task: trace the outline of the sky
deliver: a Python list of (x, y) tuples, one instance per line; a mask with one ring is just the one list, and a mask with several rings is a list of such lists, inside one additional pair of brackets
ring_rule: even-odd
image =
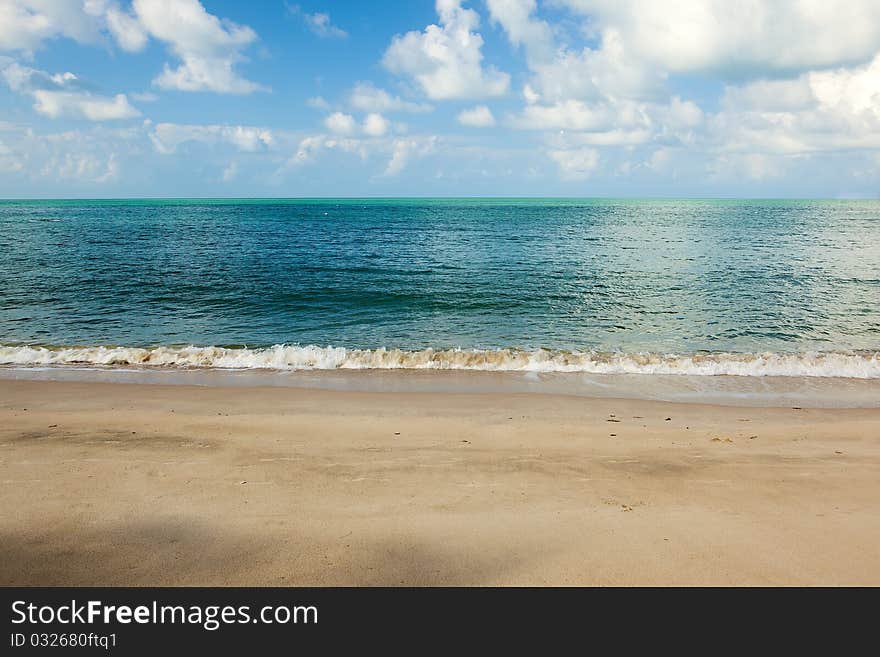
[(790, 197), (873, 198), (880, 196), (880, 0), (455, 0), (350, 2), (343, 0), (0, 0), (0, 197), (596, 196), (601, 197)]

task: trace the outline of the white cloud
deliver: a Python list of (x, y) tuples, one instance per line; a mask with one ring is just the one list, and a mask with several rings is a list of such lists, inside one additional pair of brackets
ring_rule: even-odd
[(129, 104), (125, 94), (118, 94), (112, 98), (70, 92), (41, 90), (36, 90), (32, 92), (35, 99), (34, 109), (38, 112), (53, 118), (65, 116), (76, 118), (82, 118), (94, 121), (100, 121), (131, 118), (139, 116), (139, 112)]
[(428, 97), (435, 100), (482, 98), (503, 95), (508, 91), (510, 76), (490, 66), (484, 68), (482, 50), (483, 40), (480, 34), (474, 31), (479, 25), (479, 16), (474, 10), (462, 8), (460, 0), (437, 0), (436, 7), (440, 24), (428, 25), (423, 32), (413, 31), (394, 37), (383, 58), (383, 64), (391, 72), (412, 77)]
[(421, 157), (430, 153), (434, 150), (437, 141), (436, 137), (425, 138), (399, 138), (392, 141), (392, 155), (384, 171), (384, 176), (394, 176), (399, 174), (407, 165), (413, 157)]
[(24, 164), (14, 151), (1, 140), (0, 141), (0, 172), (13, 173), (23, 170)]
[(149, 135), (156, 151), (162, 154), (169, 154), (175, 152), (179, 145), (186, 142), (200, 142), (210, 144), (226, 143), (241, 151), (253, 152), (271, 148), (276, 141), (272, 130), (249, 126), (205, 125), (191, 125), (167, 123), (159, 123), (152, 130)]
[(301, 139), (294, 154), (288, 161), (287, 166), (300, 166), (315, 162), (321, 153), (327, 151), (338, 151), (358, 156), (362, 160), (366, 160), (372, 152), (383, 149), (385, 145), (385, 140), (367, 140), (357, 137), (344, 137), (333, 135), (322, 135), (309, 136)]
[[(8, 148), (8, 153), (0, 145), (0, 169), (6, 169), (7, 174), (5, 178), (7, 194), (14, 190), (27, 188), (26, 184), (32, 184), (31, 189), (48, 190), (51, 194), (52, 186), (62, 184), (72, 189), (85, 186), (104, 185), (121, 179), (123, 168), (121, 153), (136, 151), (135, 141), (144, 137), (140, 128), (108, 128), (97, 126), (84, 130), (72, 130), (58, 133), (38, 134), (34, 130), (19, 126), (10, 129), (4, 136), (4, 141)], [(4, 156), (11, 158), (11, 162), (4, 162)]]
[(639, 59), (670, 72), (715, 74), (732, 78), (763, 77), (773, 72), (788, 74), (812, 70), (865, 63), (880, 49), (880, 4), (875, 0), (744, 0), (738, 3), (727, 0), (690, 0), (686, 2), (655, 2), (640, 0), (556, 0), (561, 4), (589, 18), (605, 39), (615, 34), (626, 50)]
[[(504, 29), (511, 44), (523, 49), (531, 77), (522, 90), (526, 105), (508, 121), (511, 126), (524, 129), (565, 132), (550, 139), (558, 143), (552, 154), (564, 175), (571, 177), (577, 148), (649, 145), (687, 149), (691, 157), (706, 157), (712, 171), (737, 172), (750, 179), (775, 176), (786, 168), (775, 154), (789, 156), (844, 149), (872, 149), (880, 147), (880, 61), (875, 56), (880, 48), (880, 3), (873, 1), (795, 1), (730, 3), (726, 0), (695, 0), (675, 3), (641, 2), (634, 0), (555, 0), (583, 19), (582, 29), (596, 44), (588, 47), (570, 45), (570, 35), (539, 17), (537, 3), (532, 0), (487, 0), (491, 18)], [(707, 114), (696, 103), (670, 95), (666, 80), (670, 74), (691, 74), (729, 81), (718, 112)]]
[(74, 74), (69, 72), (53, 75), (23, 66), (6, 58), (0, 58), (0, 74), (10, 89), (18, 93), (31, 96), (35, 101), (33, 106), (36, 111), (51, 118), (67, 117), (99, 121), (133, 118), (140, 114), (129, 102), (125, 94), (118, 94), (112, 97), (104, 96), (95, 93)]
[(31, 53), (49, 39), (67, 37), (81, 43), (99, 43), (110, 35), (121, 49), (132, 52), (143, 50), (150, 36), (169, 44), (170, 49), (182, 62), (176, 67), (166, 66), (153, 83), (162, 88), (189, 91), (211, 91), (222, 93), (246, 94), (261, 89), (260, 85), (243, 78), (235, 71), (235, 66), (246, 59), (241, 52), (258, 38), (252, 29), (215, 16), (207, 12), (198, 0), (133, 0), (130, 12), (115, 0), (0, 0), (0, 50)]
[(688, 129), (695, 128), (703, 122), (704, 118), (704, 114), (700, 107), (694, 102), (687, 100), (682, 100), (679, 96), (674, 96), (669, 102), (658, 106), (656, 112), (657, 115), (661, 116), (664, 124), (673, 128), (680, 129)]
[[(876, 181), (880, 144), (880, 0), (694, 0), (667, 2), (647, 0), (486, 0), (487, 17), (523, 62), (512, 107), (503, 114), (489, 98), (509, 92), (511, 77), (487, 64), (476, 1), (438, 0), (436, 24), (393, 38), (382, 61), (404, 83), (383, 88), (361, 80), (332, 103), (320, 97), (305, 102), (320, 110), (323, 134), (308, 136), (248, 126), (158, 124), (140, 128), (138, 148), (171, 169), (179, 159), (164, 156), (190, 141), (217, 145), (217, 159), (202, 169), (212, 182), (237, 180), (242, 161), (276, 165), (295, 149), (293, 161), (353, 157), (378, 164), (368, 173), (395, 176), (419, 156), (435, 151), (436, 138), (409, 133), (395, 113), (432, 111), (428, 99), (473, 99), (450, 114), (462, 125), (485, 127), (496, 125), (539, 133), (509, 136), (512, 144), (487, 146), (481, 159), (519, 147), (514, 163), (536, 144), (547, 159), (539, 168), (549, 172), (551, 160), (565, 180), (629, 174), (730, 181), (793, 180), (807, 171), (821, 179)], [(261, 87), (242, 71), (248, 50), (258, 41), (253, 29), (211, 14), (198, 0), (0, 0), (0, 52), (12, 52), (18, 61), (0, 57), (0, 81), (25, 97), (39, 115), (102, 121), (139, 116), (132, 104), (156, 100), (154, 93), (109, 94), (71, 73), (50, 74), (25, 65), (48, 43), (61, 39), (138, 53), (153, 39), (168, 47), (167, 66), (153, 82), (158, 88), (247, 94)], [(38, 137), (19, 126), (0, 143), (0, 170), (9, 178), (38, 180), (41, 175), (92, 184), (118, 180), (121, 168), (131, 175), (134, 161), (102, 127)], [(319, 36), (343, 36), (325, 12), (299, 14)], [(441, 161), (447, 176), (506, 170), (469, 162), (466, 168)], [(712, 105), (673, 95), (692, 88)], [(273, 151), (265, 156), (238, 156), (231, 151)], [(459, 133), (461, 162), (465, 162), (466, 139)], [(164, 108), (173, 98), (162, 93)], [(447, 143), (441, 156), (454, 153)]]
[(233, 180), (238, 176), (239, 170), (238, 164), (236, 162), (232, 162), (223, 169), (221, 176), (221, 180), (224, 182), (229, 182)]
[(592, 174), (599, 160), (599, 148), (635, 148), (651, 144), (668, 145), (695, 144), (707, 117), (695, 103), (671, 95), (666, 88), (667, 71), (634, 52), (618, 29), (606, 29), (601, 13), (594, 15), (581, 26), (585, 34), (593, 36), (596, 45), (585, 46), (572, 43), (569, 34), (539, 17), (535, 0), (487, 0), (492, 20), (503, 28), (511, 44), (523, 50), (531, 77), (523, 88), (524, 107), (506, 121), (510, 127), (547, 132), (546, 140), (551, 146), (547, 153), (556, 163), (564, 180), (580, 180)]
[(327, 100), (320, 96), (314, 96), (316, 97), (311, 97), (306, 100), (306, 104), (313, 109), (326, 110), (330, 108), (330, 104)]
[(39, 48), (48, 40), (63, 37), (85, 44), (97, 44), (101, 42), (103, 33), (109, 33), (122, 49), (133, 52), (143, 49), (147, 41), (147, 35), (135, 16), (121, 8), (117, 0), (0, 0), (0, 50), (20, 51), (30, 53)]
[(407, 112), (427, 112), (433, 109), (431, 105), (424, 103), (417, 103), (403, 100), (398, 96), (393, 96), (386, 91), (376, 87), (372, 83), (363, 81), (355, 84), (349, 96), (349, 103), (353, 108), (368, 112), (392, 112), (396, 111)]
[(262, 89), (260, 85), (241, 77), (235, 70), (235, 65), (245, 59), (241, 52), (258, 38), (250, 27), (238, 25), (228, 20), (221, 20), (206, 11), (198, 0), (134, 0), (133, 7), (139, 22), (150, 35), (168, 44), (172, 52), (182, 61), (175, 69), (166, 64), (164, 70), (153, 82), (161, 88), (188, 91), (211, 91), (221, 93), (246, 94)]
[(546, 21), (534, 19), (533, 15), (537, 8), (536, 0), (486, 0), (492, 21), (503, 26), (512, 44), (516, 46), (525, 46), (527, 56), (540, 60), (548, 60), (552, 58), (555, 50), (553, 30)]
[(311, 162), (315, 159), (315, 157), (322, 147), (325, 139), (324, 135), (311, 135), (313, 136), (303, 138), (299, 143), (295, 152), (287, 162), (288, 166), (297, 166)]
[(590, 132), (562, 131), (553, 134), (548, 137), (547, 141), (556, 145), (560, 148), (566, 149), (581, 146), (636, 146), (648, 143), (655, 139), (656, 134), (650, 125), (643, 128), (629, 128), (625, 129), (615, 128)]
[(333, 134), (341, 136), (352, 136), (359, 132), (369, 137), (381, 137), (388, 133), (391, 127), (390, 122), (379, 113), (370, 113), (365, 116), (361, 125), (359, 127), (354, 116), (341, 112), (334, 112), (326, 117), (323, 122), (325, 127)]
[(754, 181), (761, 181), (782, 176), (787, 162), (785, 157), (767, 155), (762, 153), (723, 153), (713, 157), (708, 166), (708, 173), (712, 178), (721, 179), (734, 179), (744, 177)]
[(321, 150), (326, 139), (325, 135), (314, 135), (302, 139), (299, 144), (296, 151), (287, 164), (293, 166), (305, 164), (313, 161), (317, 153)]
[(62, 155), (54, 157), (47, 161), (40, 172), (42, 176), (49, 178), (71, 179), (86, 182), (105, 183), (113, 180), (117, 177), (119, 172), (115, 156), (112, 152), (105, 160), (93, 154), (87, 154), (68, 152)]
[(535, 87), (545, 100), (561, 100), (573, 98), (586, 99), (597, 99), (603, 97), (649, 100), (660, 98), (664, 94), (665, 71), (632, 57), (614, 32), (604, 35), (600, 49), (583, 48), (579, 51), (561, 49), (556, 52), (554, 58), (533, 60), (532, 67), (535, 74), (534, 81)]
[(508, 126), (521, 129), (547, 131), (564, 131), (563, 136), (555, 135), (552, 139), (565, 142), (549, 152), (565, 179), (580, 179), (592, 172), (592, 162), (599, 157), (593, 146), (635, 146), (657, 139), (681, 139), (683, 133), (691, 129), (694, 116), (700, 114), (698, 107), (673, 98), (668, 105), (664, 103), (665, 72), (632, 57), (615, 31), (601, 32), (597, 47), (572, 46), (561, 42), (560, 30), (537, 16), (537, 3), (533, 0), (487, 0), (492, 20), (503, 28), (511, 44), (522, 48), (532, 78), (522, 87), (525, 106), (508, 120)]
[(336, 134), (345, 135), (353, 134), (356, 130), (356, 122), (352, 115), (339, 112), (335, 112), (324, 119), (324, 124), (327, 129)]
[(116, 4), (111, 4), (104, 9), (104, 14), (108, 31), (112, 34), (119, 47), (130, 52), (136, 52), (141, 50), (147, 45), (148, 37), (143, 27), (136, 16), (122, 10)]
[(495, 125), (495, 119), (490, 109), (484, 105), (479, 105), (469, 109), (464, 110), (457, 115), (457, 119), (460, 124), (473, 127), (491, 127)]
[(111, 153), (107, 160), (104, 172), (98, 175), (94, 180), (98, 183), (106, 183), (117, 179), (119, 174), (119, 168), (116, 155), (115, 153)]
[(806, 75), (796, 79), (758, 80), (745, 85), (726, 87), (722, 102), (725, 106), (753, 109), (758, 108), (767, 111), (795, 111), (808, 108), (814, 104), (815, 98)]
[(290, 167), (297, 167), (314, 163), (323, 153), (340, 152), (358, 156), (363, 161), (375, 156), (383, 156), (388, 158), (383, 170), (382, 176), (394, 176), (399, 174), (412, 159), (422, 157), (433, 152), (438, 140), (437, 136), (385, 137), (342, 137), (323, 135), (310, 135), (300, 140), (296, 150), (286, 164)]
[(291, 14), (301, 16), (306, 25), (312, 33), (323, 38), (346, 38), (348, 33), (332, 23), (329, 14), (321, 12), (309, 13), (305, 12), (299, 5), (288, 5), (288, 10)]
[(721, 111), (711, 117), (709, 129), (721, 150), (763, 153), (798, 154), (826, 151), (880, 149), (880, 53), (870, 63), (858, 67), (806, 73), (792, 80), (760, 80), (741, 86), (728, 88), (724, 94)]
[(30, 53), (41, 47), (46, 40), (61, 37), (66, 37), (81, 43), (95, 43), (100, 39), (99, 23), (83, 11), (83, 0), (0, 0), (0, 51), (19, 51)]
[(389, 122), (381, 115), (377, 113), (370, 113), (365, 117), (362, 128), (364, 133), (368, 136), (375, 137), (380, 137), (386, 134), (389, 129)]
[(580, 148), (582, 149), (560, 150), (552, 150), (547, 153), (556, 163), (560, 170), (562, 177), (567, 180), (582, 180), (587, 178), (594, 173), (598, 167), (599, 161), (599, 154), (597, 150), (590, 148)]
[(616, 114), (610, 106), (605, 104), (589, 104), (579, 100), (569, 100), (557, 102), (551, 105), (531, 104), (524, 107), (520, 116), (513, 119), (512, 123), (515, 127), (538, 130), (552, 130), (557, 129), (595, 131), (609, 129), (615, 126), (622, 117)]
[(872, 119), (880, 118), (880, 52), (869, 64), (853, 69), (843, 69), (832, 71), (810, 72), (807, 76), (809, 86), (820, 108), (833, 108), (852, 115), (865, 113)]
[(571, 99), (594, 100), (604, 97), (635, 99), (652, 99), (660, 95), (665, 74), (655, 66), (646, 64), (631, 57), (616, 31), (608, 31), (602, 34), (600, 47), (595, 49), (584, 47), (579, 50), (556, 44), (552, 26), (534, 15), (537, 8), (535, 0), (488, 0), (492, 20), (502, 26), (513, 46), (524, 46), (527, 64), (534, 75), (532, 83), (525, 87), (524, 95), (529, 103), (562, 101)]
[(662, 147), (652, 152), (648, 160), (645, 164), (649, 169), (657, 173), (666, 173), (671, 167), (674, 157), (674, 153), (673, 149)]

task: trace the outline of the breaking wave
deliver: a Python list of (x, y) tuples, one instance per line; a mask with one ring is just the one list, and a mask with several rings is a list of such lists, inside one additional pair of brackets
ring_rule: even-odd
[(426, 349), (422, 350), (378, 349), (349, 349), (338, 347), (279, 345), (265, 348), (183, 347), (163, 347), (145, 348), (96, 346), (82, 347), (0, 346), (0, 366), (33, 366), (56, 365), (291, 370), (382, 369), (423, 370), (456, 370), (534, 372), (574, 372), (598, 374), (632, 374), (827, 377), (871, 379), (880, 378), (880, 351), (777, 353), (709, 353), (687, 354), (616, 353), (588, 351), (501, 349), (486, 350), (466, 349)]

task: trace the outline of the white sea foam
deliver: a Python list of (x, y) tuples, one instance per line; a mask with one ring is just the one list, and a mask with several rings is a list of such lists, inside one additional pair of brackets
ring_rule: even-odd
[(579, 351), (499, 349), (495, 350), (452, 349), (440, 350), (429, 349), (413, 351), (386, 348), (367, 350), (332, 347), (280, 345), (261, 349), (187, 346), (144, 348), (102, 346), (49, 348), (37, 346), (0, 346), (0, 365), (29, 367), (48, 365), (124, 366), (180, 368), (294, 370), (377, 369), (507, 371), (532, 372), (578, 372), (596, 374), (651, 374), (705, 376), (721, 375), (748, 376), (835, 377), (880, 379), (880, 351), (779, 353), (710, 353), (688, 354), (611, 353)]

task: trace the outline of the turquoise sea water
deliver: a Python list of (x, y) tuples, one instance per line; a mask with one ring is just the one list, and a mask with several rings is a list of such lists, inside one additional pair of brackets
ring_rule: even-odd
[(691, 374), (793, 374), (880, 377), (880, 201), (481, 199), (251, 200), (1, 201), (0, 210), (0, 364), (75, 363), (281, 368), (400, 367), (668, 372), (683, 367)]

